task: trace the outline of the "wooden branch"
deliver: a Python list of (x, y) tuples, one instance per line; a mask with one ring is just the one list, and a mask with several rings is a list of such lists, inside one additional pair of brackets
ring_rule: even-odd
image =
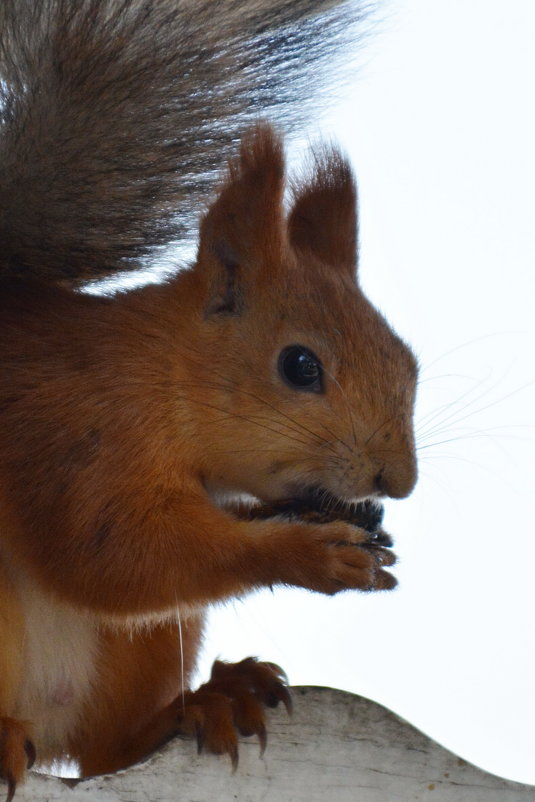
[(113, 775), (72, 782), (32, 773), (25, 785), (18, 789), (15, 802), (165, 802), (264, 802), (269, 799), (284, 802), (332, 801), (337, 802), (417, 802), (424, 799), (439, 802), (535, 802), (535, 787), (507, 781), (484, 772), (458, 758), (381, 706), (364, 698), (336, 690), (304, 687), (293, 689), (295, 711), (290, 721), (283, 709), (270, 714), (268, 747), (264, 756), (260, 758), (258, 744), (252, 739), (243, 739), (240, 748), (240, 763), (236, 773), (232, 774), (229, 759), (207, 755), (197, 756), (195, 744), (190, 740), (177, 739), (143, 763)]

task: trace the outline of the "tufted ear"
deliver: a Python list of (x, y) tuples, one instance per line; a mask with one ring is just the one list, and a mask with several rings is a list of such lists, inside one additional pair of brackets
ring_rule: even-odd
[(323, 263), (348, 272), (354, 277), (357, 265), (357, 197), (356, 182), (348, 163), (336, 149), (325, 148), (314, 153), (313, 171), (311, 179), (295, 184), (293, 189), (294, 199), (288, 222), (290, 243), (297, 250), (305, 254), (310, 254)]
[(209, 281), (207, 314), (240, 314), (244, 304), (248, 286), (262, 270), (280, 264), (286, 235), (283, 216), (284, 162), (282, 142), (269, 125), (257, 125), (242, 139), (239, 157), (230, 163), (227, 179), (202, 222), (198, 258), (195, 269), (206, 273)]

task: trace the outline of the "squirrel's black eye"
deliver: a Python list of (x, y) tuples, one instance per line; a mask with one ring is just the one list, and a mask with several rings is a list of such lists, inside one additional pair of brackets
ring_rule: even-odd
[(316, 392), (321, 392), (323, 388), (322, 383), (323, 372), (321, 362), (311, 350), (299, 345), (292, 345), (283, 349), (279, 355), (278, 366), (279, 373), (286, 384), (295, 389)]

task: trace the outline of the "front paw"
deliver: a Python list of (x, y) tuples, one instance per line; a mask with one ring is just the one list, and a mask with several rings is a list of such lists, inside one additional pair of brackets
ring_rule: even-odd
[(309, 525), (289, 527), (288, 536), (280, 549), (279, 557), (282, 571), (283, 584), (295, 585), (330, 595), (335, 594), (343, 590), (356, 589), (367, 591), (388, 590), (396, 587), (397, 581), (385, 568), (394, 565), (397, 556), (388, 548), (391, 542), (386, 533), (372, 533), (343, 522), (334, 522), (315, 526)]
[(9, 718), (0, 718), (0, 776), (8, 785), (6, 802), (11, 802), (17, 786), (24, 778), (27, 769), (31, 768), (36, 758), (35, 747), (29, 735), (26, 722), (22, 722)]

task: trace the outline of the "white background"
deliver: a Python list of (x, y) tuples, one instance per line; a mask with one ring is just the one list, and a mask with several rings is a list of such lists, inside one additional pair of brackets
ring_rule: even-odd
[(371, 297), (414, 348), (422, 364), (417, 414), (420, 482), (411, 499), (387, 504), (386, 528), (395, 535), (400, 587), (395, 593), (372, 596), (350, 593), (331, 599), (299, 591), (278, 590), (227, 604), (213, 614), (201, 670), (205, 678), (216, 655), (235, 660), (252, 653), (284, 665), (293, 684), (330, 685), (367, 696), (388, 706), (459, 755), (496, 774), (535, 784), (534, 688), (535, 528), (533, 524), (535, 409), (535, 387), (533, 298), (535, 149), (534, 97), (535, 3), (525, 0), (390, 0), (376, 33), (366, 42), (357, 77), (338, 104), (337, 114), (321, 124), (322, 133), (335, 135), (349, 153), (359, 178), (361, 210), (361, 281)]

